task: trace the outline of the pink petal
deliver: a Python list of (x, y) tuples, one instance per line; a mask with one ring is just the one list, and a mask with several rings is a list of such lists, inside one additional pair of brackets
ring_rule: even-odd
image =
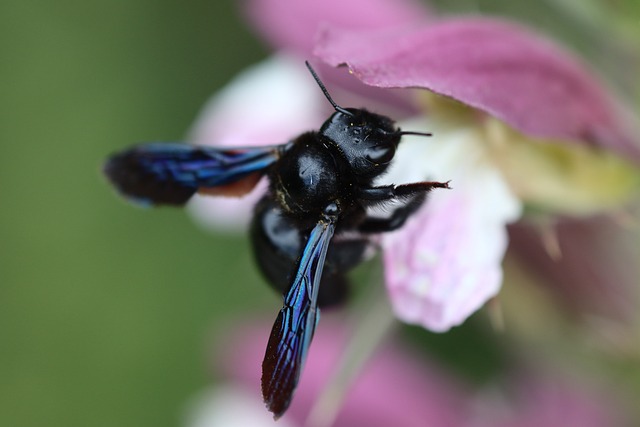
[[(427, 8), (416, 0), (330, 0), (324, 1), (302, 0), (247, 0), (245, 10), (252, 25), (264, 39), (277, 49), (291, 52), (300, 57), (300, 63), (313, 58), (312, 52), (319, 29), (325, 25), (334, 25), (339, 28), (361, 29), (368, 30), (401, 26), (421, 22), (427, 22), (429, 15)], [(382, 114), (391, 114), (397, 119), (402, 115), (407, 116), (415, 114), (416, 110), (414, 105), (406, 99), (406, 95), (365, 85), (357, 79), (322, 63), (313, 63), (316, 70), (327, 85), (339, 104), (350, 107), (352, 102), (348, 94), (355, 94), (357, 108), (363, 98), (368, 100), (367, 105), (371, 108), (375, 100), (375, 110)], [(336, 94), (336, 87), (346, 88), (349, 93)]]
[(397, 26), (426, 20), (428, 15), (425, 6), (413, 0), (325, 0), (321, 1), (311, 0), (248, 0), (246, 6), (247, 15), (252, 24), (265, 39), (278, 49), (292, 50), (305, 56), (310, 56), (317, 31), (321, 23), (332, 24), (339, 28), (360, 29), (374, 29)]
[(502, 21), (479, 18), (446, 20), (430, 26), (407, 27), (402, 30), (364, 31), (353, 29), (328, 28), (321, 34), (315, 53), (331, 65), (347, 64), (352, 72), (366, 84), (381, 87), (411, 87), (424, 88), (452, 98), (493, 115), (521, 131), (532, 136), (564, 139), (594, 143), (640, 161), (640, 148), (621, 123), (612, 101), (605, 92), (600, 81), (588, 72), (583, 64), (573, 56), (541, 37), (518, 25)]
[(433, 331), (445, 331), (461, 323), (498, 292), (502, 281), (502, 261), (507, 245), (506, 223), (516, 220), (520, 213), (520, 204), (510, 192), (496, 170), (479, 168), (466, 175), (452, 176), (453, 190), (440, 190), (432, 192), (424, 207), (401, 230), (383, 236), (384, 259), (387, 289), (396, 315), (405, 322), (419, 324)]

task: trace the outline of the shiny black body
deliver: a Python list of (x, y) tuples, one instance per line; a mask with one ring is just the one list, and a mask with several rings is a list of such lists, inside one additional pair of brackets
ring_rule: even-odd
[[(117, 189), (127, 198), (146, 204), (165, 204), (182, 205), (196, 192), (223, 195), (235, 195), (248, 192), (260, 176), (266, 174), (270, 183), (269, 190), (256, 206), (251, 227), (251, 235), (256, 261), (267, 280), (284, 295), (284, 302), (272, 329), (263, 364), (262, 389), (265, 402), (276, 418), (285, 412), (292, 399), (318, 319), (318, 307), (340, 303), (347, 294), (346, 273), (360, 263), (371, 246), (369, 235), (398, 229), (423, 202), (428, 191), (435, 188), (448, 188), (448, 183), (422, 182), (399, 185), (374, 186), (374, 180), (384, 174), (393, 159), (402, 135), (419, 133), (400, 131), (389, 118), (362, 109), (342, 108), (334, 102), (311, 67), (306, 64), (335, 111), (318, 131), (308, 132), (284, 144), (273, 146), (241, 148), (192, 147), (180, 144), (144, 144), (112, 156), (105, 166), (105, 173)], [(384, 218), (371, 217), (368, 208), (386, 202), (396, 202), (392, 211)]]
[[(292, 146), (268, 170), (270, 185), (268, 194), (257, 204), (251, 226), (251, 235), (256, 261), (268, 281), (280, 291), (285, 292), (291, 285), (291, 278), (309, 232), (315, 226), (328, 203), (335, 202), (340, 210), (335, 234), (329, 247), (320, 286), (319, 305), (326, 306), (342, 302), (348, 291), (346, 273), (360, 263), (370, 245), (367, 235), (397, 229), (422, 202), (426, 193), (423, 185), (397, 195), (395, 187), (375, 188), (371, 182), (386, 170), (400, 140), (400, 136), (388, 118), (359, 109), (348, 109), (354, 116), (339, 112), (334, 113), (318, 132), (305, 133), (294, 140)], [(367, 217), (367, 207), (398, 198), (406, 198), (406, 204), (392, 213), (388, 218)], [(384, 145), (379, 145), (382, 138)]]

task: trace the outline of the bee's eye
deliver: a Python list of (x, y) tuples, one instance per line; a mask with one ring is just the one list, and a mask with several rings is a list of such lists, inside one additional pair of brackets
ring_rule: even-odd
[(383, 146), (381, 145), (368, 148), (365, 156), (369, 161), (375, 164), (385, 164), (390, 162), (393, 158), (395, 154), (395, 146), (391, 145)]

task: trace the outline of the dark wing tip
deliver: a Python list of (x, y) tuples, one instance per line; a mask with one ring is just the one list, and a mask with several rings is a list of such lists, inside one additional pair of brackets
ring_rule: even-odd
[(274, 414), (274, 419), (280, 418), (287, 410), (292, 400), (294, 390), (297, 384), (297, 376), (295, 372), (298, 365), (295, 358), (292, 360), (282, 360), (293, 354), (282, 354), (283, 322), (283, 315), (281, 310), (274, 324), (269, 340), (262, 365), (262, 371), (261, 386), (263, 398), (267, 409)]
[(113, 186), (126, 198), (134, 202), (144, 205), (154, 205), (161, 204), (182, 206), (196, 193), (196, 188), (189, 187), (173, 181), (161, 179), (153, 170), (150, 164), (154, 160), (145, 158), (145, 152), (133, 148), (126, 151), (112, 155), (105, 163), (103, 167), (103, 172)]

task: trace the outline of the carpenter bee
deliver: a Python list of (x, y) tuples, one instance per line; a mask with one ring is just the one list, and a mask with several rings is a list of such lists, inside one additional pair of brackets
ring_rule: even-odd
[[(329, 102), (335, 110), (318, 131), (307, 132), (284, 144), (241, 148), (218, 148), (180, 144), (142, 144), (111, 156), (104, 166), (105, 175), (125, 198), (147, 205), (183, 205), (196, 193), (230, 196), (249, 192), (264, 174), (270, 181), (269, 190), (257, 204), (251, 226), (251, 236), (257, 263), (268, 281), (284, 294), (284, 303), (273, 326), (262, 366), (262, 394), (267, 407), (277, 419), (287, 410), (300, 376), (319, 316), (319, 307), (338, 303), (345, 298), (347, 285), (345, 273), (360, 263), (369, 245), (368, 236), (397, 229), (420, 207), (429, 191), (435, 188), (448, 188), (448, 182), (419, 182), (400, 185), (375, 186), (373, 182), (387, 170), (403, 135), (431, 135), (425, 133), (401, 131), (390, 118), (361, 109), (340, 107), (332, 98), (308, 61), (306, 66)], [(375, 217), (367, 214), (367, 208), (390, 201), (398, 202), (387, 217)]]

